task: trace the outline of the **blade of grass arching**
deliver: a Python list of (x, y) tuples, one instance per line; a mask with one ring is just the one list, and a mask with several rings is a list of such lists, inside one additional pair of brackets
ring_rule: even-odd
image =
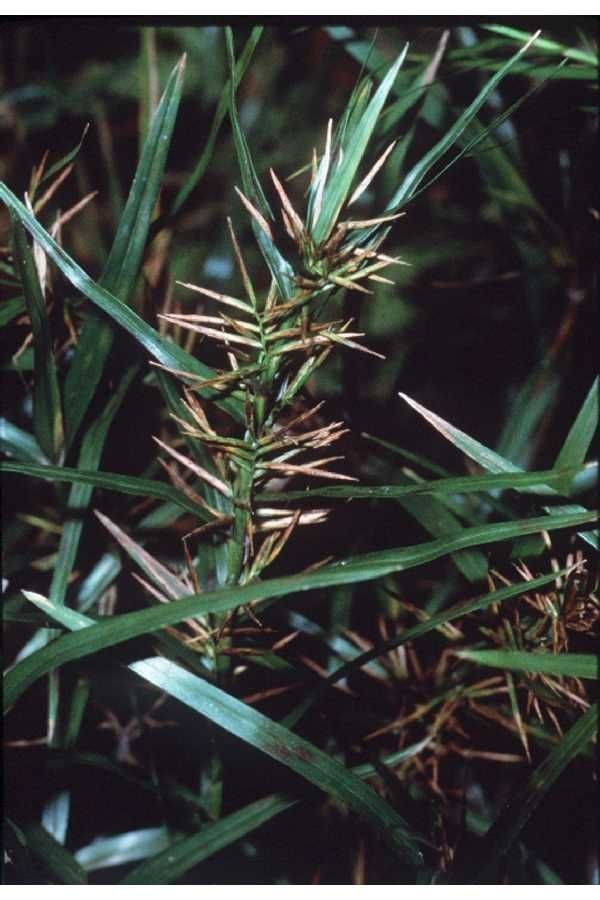
[(164, 825), (159, 827), (140, 829), (110, 836), (95, 839), (88, 845), (81, 848), (74, 853), (74, 858), (83, 868), (87, 872), (134, 862), (156, 856), (168, 847), (170, 843), (169, 831)]
[(160, 500), (172, 502), (182, 509), (193, 513), (201, 522), (208, 522), (212, 518), (205, 508), (196, 504), (172, 486), (155, 480), (98, 471), (48, 466), (0, 461), (1, 472), (27, 475), (31, 477), (93, 486), (134, 496), (151, 497)]
[(17, 216), (13, 214), (12, 218), (14, 258), (24, 293), (24, 297), (31, 323), (34, 351), (33, 419), (35, 434), (40, 447), (51, 460), (56, 461), (60, 458), (64, 443), (63, 422), (60, 393), (49, 325), (46, 308), (32, 251), (30, 247), (23, 227)]
[[(554, 467), (557, 470), (579, 465), (583, 463), (598, 426), (599, 410), (599, 389), (600, 379), (596, 377), (556, 459)], [(573, 476), (566, 476), (559, 486), (561, 493), (568, 493), (573, 480)]]
[[(449, 537), (460, 534), (464, 527), (459, 519), (436, 498), (432, 496), (421, 495), (419, 496), (406, 496), (398, 501), (405, 511), (418, 522), (431, 535), (438, 538)], [(451, 554), (451, 558), (455, 565), (468, 581), (473, 582), (480, 581), (486, 577), (488, 570), (487, 558), (480, 550), (473, 548)]]
[[(182, 90), (185, 61), (184, 56), (171, 73), (161, 100), (152, 119), (129, 194), (99, 285), (118, 298), (123, 305), (130, 304), (146, 245), (151, 221), (159, 193)], [(79, 341), (78, 346), (65, 381), (65, 415), (68, 444), (72, 442), (93, 396), (112, 345), (114, 333), (112, 324), (102, 316), (94, 312), (86, 319)]]
[[(503, 806), (502, 813), (485, 836), (483, 845), (478, 852), (478, 858), (483, 862), (474, 880), (481, 881), (498, 860), (508, 852), (517, 839), (523, 828), (559, 776), (580, 751), (597, 734), (598, 722), (598, 704), (592, 704), (563, 737), (560, 742), (548, 755), (529, 777), (525, 786), (511, 797)], [(472, 873), (472, 859), (469, 864)]]
[[(229, 82), (230, 89), (229, 109), (237, 158), (245, 194), (262, 216), (266, 219), (274, 219), (272, 211), (265, 196), (256, 172), (247, 142), (238, 117), (235, 93), (235, 61), (232, 29), (227, 25), (225, 32), (230, 75)], [(295, 294), (294, 273), (292, 267), (281, 254), (273, 241), (252, 217), (252, 228), (259, 247), (283, 298), (291, 299)]]
[[(279, 794), (274, 794), (256, 801), (213, 824), (207, 826), (198, 833), (171, 843), (159, 856), (139, 866), (128, 874), (121, 883), (128, 884), (171, 884), (192, 868), (262, 825), (284, 810), (300, 803), (299, 799)], [(389, 766), (393, 766), (419, 753), (429, 743), (427, 739), (388, 756), (382, 761)], [(350, 769), (358, 778), (367, 778), (376, 774), (375, 766), (368, 763)]]
[[(459, 549), (513, 539), (523, 535), (564, 528), (574, 528), (595, 518), (593, 513), (564, 514), (464, 529), (461, 535), (451, 539), (439, 539), (416, 546), (367, 554), (350, 558), (314, 571), (194, 595), (165, 605), (112, 617), (110, 621), (102, 621), (80, 636), (66, 635), (14, 666), (6, 676), (3, 697), (4, 710), (10, 708), (28, 686), (52, 668), (138, 636), (152, 632), (194, 616), (217, 612), (225, 612), (245, 604), (284, 596), (297, 592), (373, 580), (395, 572), (403, 571), (431, 562)], [(73, 610), (51, 604), (47, 599), (27, 592), (26, 596), (67, 627), (72, 627), (57, 616), (76, 615)]]
[[(416, 484), (367, 486), (363, 485), (319, 487), (309, 489), (279, 492), (262, 492), (256, 494), (256, 501), (267, 503), (287, 502), (293, 500), (320, 498), (347, 500), (395, 500), (409, 496), (425, 494), (461, 494), (512, 489), (518, 491), (525, 488), (556, 486), (566, 477), (572, 477), (581, 472), (591, 470), (592, 467), (575, 466), (571, 468), (558, 470), (545, 470), (537, 472), (497, 473), (486, 475), (458, 476), (427, 481)], [(597, 463), (593, 467), (597, 471)]]
[(528, 465), (535, 450), (535, 438), (538, 427), (544, 416), (552, 407), (560, 386), (560, 380), (552, 370), (550, 359), (545, 358), (540, 365), (535, 367), (518, 391), (505, 420), (496, 449), (498, 453), (508, 459), (515, 460), (523, 467)]
[[(212, 157), (217, 137), (223, 121), (227, 113), (230, 101), (231, 84), (228, 80), (221, 94), (213, 119), (210, 131), (202, 153), (193, 171), (182, 185), (177, 193), (169, 210), (169, 216), (173, 217), (178, 214), (202, 178)], [(254, 26), (235, 67), (234, 90), (238, 86), (246, 70), (263, 31), (263, 26)]]
[[(546, 38), (539, 38), (536, 46), (537, 50), (566, 57), (578, 62), (585, 63), (591, 66), (597, 67), (599, 62), (597, 54), (577, 48), (568, 47), (568, 46)], [(479, 26), (486, 30), (518, 42), (529, 39), (527, 33), (509, 26), (497, 24), (484, 24)]]
[(59, 884), (88, 884), (87, 876), (84, 870), (71, 854), (46, 831), (42, 826), (38, 825), (24, 829), (27, 847), (31, 852), (44, 866), (52, 877), (57, 879)]
[(317, 245), (327, 239), (344, 203), (349, 196), (357, 172), (370, 139), (386, 100), (407, 53), (407, 44), (388, 72), (370, 101), (359, 122), (354, 128), (342, 162), (329, 176), (323, 196), (321, 208), (317, 220), (312, 226), (312, 237)]
[(3, 327), (9, 323), (15, 318), (26, 310), (25, 298), (21, 295), (15, 296), (3, 301), (0, 307), (0, 327)]
[(477, 114), (488, 98), (495, 90), (505, 76), (526, 51), (538, 35), (534, 35), (528, 39), (526, 44), (491, 77), (469, 106), (459, 117), (454, 124), (438, 142), (415, 165), (407, 174), (386, 208), (386, 211), (397, 211), (411, 199), (429, 171), (447, 152), (456, 142)]
[[(522, 472), (522, 470), (509, 461), (419, 404), (404, 394), (398, 395), (421, 415), (438, 431), (448, 440), (464, 453), (490, 472)], [(584, 507), (575, 504), (563, 507), (554, 508), (554, 511), (567, 514), (585, 511)], [(597, 548), (597, 538), (594, 532), (578, 532), (579, 537)], [(547, 485), (544, 491), (541, 487), (533, 488), (522, 488), (526, 492), (543, 493), (556, 496), (557, 491)]]
[[(77, 145), (70, 151), (51, 166), (44, 174), (37, 186), (38, 188), (46, 182), (50, 180), (56, 174), (72, 162), (77, 156), (82, 146), (89, 128), (89, 123), (85, 125), (82, 135)], [(33, 197), (30, 197), (31, 201), (33, 202)]]
[(47, 465), (49, 461), (39, 446), (34, 436), (16, 426), (4, 418), (0, 418), (0, 449), (4, 452), (15, 457), (25, 463), (32, 463), (42, 465)]
[[(67, 503), (67, 513), (69, 517), (63, 527), (49, 592), (50, 601), (59, 606), (65, 603), (66, 591), (76, 558), (83, 527), (83, 515), (91, 499), (93, 487), (89, 485), (74, 484), (70, 491)], [(109, 428), (139, 367), (133, 365), (124, 375), (119, 386), (104, 410), (88, 429), (83, 438), (78, 463), (85, 468), (95, 469), (99, 464)], [(48, 702), (48, 743), (53, 746), (57, 740), (59, 692), (58, 671), (50, 671)], [(46, 633), (47, 640), (53, 636), (52, 630)]]
[(528, 592), (537, 590), (554, 583), (558, 575), (566, 573), (550, 573), (527, 582), (523, 582), (478, 596), (472, 600), (453, 606), (412, 627), (363, 653), (336, 669), (311, 693), (306, 696), (285, 718), (284, 723), (289, 727), (294, 727), (309, 709), (329, 687), (359, 670), (375, 659), (448, 623), (456, 619), (487, 608), (494, 604), (499, 604)]
[(158, 103), (158, 91), (159, 87), (157, 63), (156, 30), (155, 26), (141, 26), (139, 30), (140, 47), (139, 52), (139, 80), (140, 86), (139, 99), (138, 122), (139, 154), (142, 155), (151, 120)]
[[(98, 283), (94, 282), (74, 260), (58, 245), (18, 199), (4, 184), (0, 182), (0, 199), (11, 209), (17, 213), (22, 222), (42, 248), (74, 286), (129, 333), (159, 362), (168, 367), (191, 373), (192, 376), (204, 379), (215, 378), (215, 372), (179, 347), (162, 336), (142, 319), (128, 306)], [(237, 421), (243, 421), (242, 404), (232, 398), (223, 398), (216, 401), (219, 406), (230, 413)], [(216, 396), (213, 391), (207, 391), (203, 394), (208, 397)], [(94, 352), (94, 344), (90, 343), (89, 352)]]
[(218, 725), (286, 766), (322, 790), (342, 801), (372, 826), (396, 853), (410, 865), (419, 866), (424, 858), (417, 846), (421, 837), (386, 803), (371, 789), (342, 765), (305, 740), (218, 688), (200, 679), (166, 659), (158, 657), (131, 664), (130, 668), (139, 675)]
[(476, 650), (467, 649), (456, 651), (456, 656), (476, 664), (481, 665), (521, 672), (534, 672), (569, 677), (575, 677), (596, 680), (600, 677), (597, 657), (592, 654), (568, 653), (555, 654), (545, 653), (536, 653), (513, 650)]

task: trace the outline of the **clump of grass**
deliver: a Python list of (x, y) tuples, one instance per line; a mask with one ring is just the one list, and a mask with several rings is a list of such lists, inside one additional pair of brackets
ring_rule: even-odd
[[(399, 881), (492, 880), (500, 875), (530, 815), (571, 759), (588, 757), (598, 715), (587, 685), (597, 676), (590, 640), (598, 623), (598, 598), (583, 549), (597, 547), (596, 514), (570, 498), (594, 476), (596, 463), (586, 462), (597, 423), (597, 382), (591, 387), (550, 468), (529, 472), (402, 393), (401, 398), (478, 468), (466, 476), (453, 476), (410, 450), (412, 464), (441, 476), (429, 481), (404, 466), (390, 484), (362, 485), (337, 443), (350, 433), (343, 416), (329, 423), (308, 390), (326, 362), (341, 352), (383, 359), (339, 300), (349, 296), (366, 304), (412, 261), (389, 248), (406, 205), (447, 167), (487, 139), (507, 115), (484, 128), (476, 117), (504, 78), (517, 69), (538, 35), (523, 40), (509, 60), (495, 61), (490, 78), (429, 150), (403, 169), (415, 125), (401, 137), (388, 133), (422, 111), (447, 46), (444, 34), (432, 58), (407, 72), (408, 47), (383, 69), (376, 54), (363, 53), (362, 64), (377, 75), (361, 77), (336, 125), (330, 119), (303, 173), (307, 183), (303, 208), (294, 183), (270, 168), (271, 187), (265, 192), (238, 114), (236, 89), (261, 35), (255, 28), (236, 62), (233, 32), (225, 29), (228, 71), (206, 151), (169, 208), (159, 208), (160, 187), (184, 85), (185, 56), (174, 67), (158, 103), (152, 33), (144, 37), (143, 58), (149, 69), (140, 161), (100, 278), (93, 280), (62, 247), (61, 229), (95, 199), (90, 192), (45, 229), (37, 218), (71, 172), (82, 142), (50, 168), (46, 158), (34, 170), (24, 204), (3, 184), (0, 195), (11, 215), (13, 244), (5, 265), (7, 279), (23, 292), (6, 315), (28, 316), (32, 331), (13, 359), (33, 346), (33, 434), (8, 421), (3, 424), (4, 472), (71, 485), (68, 495), (57, 493), (64, 515), (60, 525), (53, 508), (27, 520), (53, 549), (30, 566), (39, 573), (54, 567), (47, 590), (30, 581), (7, 604), (9, 620), (34, 626), (5, 679), (5, 709), (19, 711), (37, 679), (47, 676), (46, 736), (50, 754), (102, 768), (158, 797), (170, 812), (161, 826), (95, 840), (72, 853), (66, 848), (72, 790), (54, 793), (38, 821), (10, 824), (14, 860), (35, 860), (58, 883), (84, 883), (95, 868), (128, 864), (122, 883), (161, 883), (203, 876), (202, 863), (226, 848), (237, 857), (241, 839), (280, 814), (297, 823), (340, 821), (348, 808), (357, 815), (348, 845), (359, 847), (350, 878), (364, 884), (367, 859), (378, 879)], [(262, 259), (228, 219), (226, 229), (243, 292), (228, 293), (178, 279), (200, 310), (182, 312), (179, 287), (151, 327), (136, 307), (136, 289), (144, 260), (147, 291), (168, 281), (168, 240), (150, 240), (163, 227), (169, 235), (209, 162), (224, 111), (228, 110), (242, 187), (235, 187)], [(322, 534), (340, 502), (398, 504), (429, 535), (429, 541), (332, 558), (326, 547), (299, 570), (291, 551), (309, 530)], [(160, 696), (138, 702), (128, 723), (106, 708), (100, 726), (117, 736), (116, 762), (101, 754), (76, 757), (82, 724), (97, 686), (84, 668), (87, 657), (137, 638), (145, 643), (125, 664)], [(146, 384), (159, 390), (167, 414), (152, 435), (157, 459), (139, 476), (99, 469), (113, 419), (144, 368)], [(136, 738), (178, 723), (161, 715), (167, 697), (198, 714), (202, 736), (214, 744), (193, 790), (174, 766), (163, 784), (151, 779), (134, 750)], [(135, 566), (147, 607), (114, 611), (120, 559), (111, 548), (80, 578), (83, 520), (96, 487), (138, 497), (145, 514), (134, 529), (95, 509), (98, 522)], [(534, 768), (501, 815), (487, 798), (463, 820), (455, 813), (469, 792), (453, 775), (463, 760)], [(258, 800), (239, 778), (226, 805), (230, 767), (220, 746), (223, 731), (261, 753), (268, 782), (272, 759), (298, 778)], [(405, 594), (395, 576), (450, 557), (454, 571), (422, 605)], [(51, 337), (51, 262), (92, 305), (90, 312), (65, 299), (62, 319), (68, 338), (57, 351)], [(103, 409), (98, 393), (121, 328), (152, 358), (131, 358)], [(336, 608), (340, 627), (327, 628), (281, 600), (321, 589)], [(382, 209), (374, 214), (355, 213), (391, 165), (396, 177)], [(377, 601), (366, 629), (357, 632), (349, 612), (363, 582)], [(511, 541), (516, 564), (491, 568), (486, 548)], [(155, 528), (178, 537), (176, 563), (164, 549), (149, 550)], [(321, 735), (310, 717), (334, 703), (341, 712)], [(567, 529), (578, 544), (565, 559), (554, 549), (554, 534)], [(322, 810), (301, 785), (313, 784), (336, 804)], [(476, 598), (449, 604), (457, 586), (477, 586)], [(281, 702), (281, 715), (265, 715), (254, 707)], [(81, 679), (71, 684), (66, 663), (81, 666)], [(524, 560), (545, 555), (541, 575)], [(386, 451), (406, 457), (406, 451), (386, 442)], [(517, 34), (498, 31), (511, 44)], [(277, 197), (275, 215), (266, 194)], [(161, 505), (146, 513), (148, 499)]]

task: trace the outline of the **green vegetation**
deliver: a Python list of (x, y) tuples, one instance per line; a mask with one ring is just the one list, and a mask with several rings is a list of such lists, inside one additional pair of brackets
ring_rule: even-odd
[(597, 471), (598, 379), (594, 373), (593, 232), (600, 215), (591, 192), (597, 113), (597, 57), (591, 21), (528, 32), (511, 25), (275, 28), (192, 25), (145, 27), (13, 25), (3, 34), (7, 119), (14, 147), (3, 159), (0, 324), (4, 330), (6, 398), (0, 433), (4, 503), (3, 609), (8, 666), (4, 682), (7, 790), (5, 879), (11, 883), (312, 883), (399, 884), (592, 882), (596, 879), (593, 744), (597, 730)]

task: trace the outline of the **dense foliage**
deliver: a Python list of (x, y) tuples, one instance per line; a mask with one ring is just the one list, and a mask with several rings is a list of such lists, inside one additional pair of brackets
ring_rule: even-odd
[(253, 27), (14, 24), (1, 34), (4, 77), (1, 127), (9, 138), (0, 185), (4, 410), (0, 425), (3, 483), (3, 608), (8, 668), (5, 678), (6, 880), (12, 883), (597, 883), (595, 743), (598, 623), (595, 436), (599, 413), (594, 348), (598, 198), (592, 195), (597, 131), (597, 55), (591, 21), (550, 26), (429, 24), (401, 20), (394, 26)]

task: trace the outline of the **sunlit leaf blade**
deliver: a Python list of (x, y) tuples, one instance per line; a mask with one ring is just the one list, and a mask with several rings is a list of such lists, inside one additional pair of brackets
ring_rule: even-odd
[(33, 436), (4, 418), (0, 418), (0, 448), (4, 452), (19, 459), (25, 463), (32, 463), (42, 465), (48, 464), (48, 460)]
[(312, 237), (317, 245), (327, 239), (344, 203), (349, 195), (358, 169), (382, 109), (406, 55), (408, 47), (407, 44), (382, 81), (359, 121), (353, 129), (349, 140), (345, 141), (345, 152), (341, 164), (331, 173), (324, 191), (322, 205), (317, 219), (312, 228)]
[[(168, 367), (187, 372), (200, 379), (214, 378), (215, 372), (175, 344), (163, 337), (127, 305), (89, 277), (79, 265), (58, 245), (18, 199), (4, 184), (0, 182), (0, 199), (17, 214), (26, 228), (72, 284), (129, 333), (159, 362)], [(233, 398), (224, 398), (216, 401), (220, 406), (227, 411), (238, 421), (242, 420), (241, 404)], [(205, 396), (213, 396), (214, 392), (205, 390)]]
[(501, 81), (528, 48), (532, 40), (529, 36), (527, 43), (492, 76), (469, 106), (461, 115), (454, 124), (429, 152), (422, 157), (407, 174), (386, 208), (389, 211), (394, 211), (405, 205), (413, 196), (427, 174), (432, 168), (456, 142), (477, 114), (490, 95), (494, 92)]
[(417, 844), (419, 837), (401, 817), (371, 789), (342, 765), (311, 744), (227, 693), (163, 658), (153, 658), (132, 664), (130, 668), (139, 675), (233, 734), (280, 762), (324, 791), (332, 794), (371, 824), (394, 850), (409, 864), (417, 867), (423, 859)]
[(29, 849), (43, 864), (51, 875), (61, 884), (87, 884), (87, 876), (84, 870), (69, 852), (48, 833), (42, 826), (38, 825), (25, 829), (26, 842)]
[(169, 846), (169, 833), (165, 826), (140, 829), (106, 837), (100, 837), (75, 852), (74, 858), (85, 871), (92, 871), (138, 861), (150, 857), (154, 857)]
[(17, 216), (11, 215), (12, 220), (15, 264), (21, 281), (24, 297), (31, 323), (33, 337), (34, 357), (33, 419), (35, 432), (38, 443), (47, 456), (55, 462), (59, 459), (64, 442), (61, 400), (50, 330), (45, 303), (32, 251), (28, 243), (24, 229)]
[[(536, 45), (537, 50), (566, 57), (582, 63), (586, 63), (592, 66), (598, 66), (598, 58), (597, 54), (577, 48), (573, 48), (558, 42), (545, 38), (539, 38)], [(527, 33), (509, 26), (497, 24), (483, 24), (481, 27), (486, 30), (508, 38), (514, 41), (521, 42), (526, 40), (530, 37)]]
[[(177, 215), (203, 176), (211, 160), (219, 130), (229, 108), (231, 88), (229, 79), (223, 89), (213, 119), (210, 131), (202, 153), (193, 171), (188, 177), (177, 193), (170, 209), (170, 216)], [(254, 26), (235, 67), (234, 89), (238, 86), (246, 70), (263, 31), (263, 26)]]
[(479, 858), (483, 863), (477, 874), (477, 880), (482, 880), (497, 860), (507, 853), (518, 837), (527, 822), (544, 797), (563, 771), (597, 732), (598, 724), (598, 704), (592, 704), (588, 710), (579, 718), (562, 739), (530, 776), (525, 786), (505, 802), (501, 815), (486, 835), (484, 846), (480, 849)]
[[(421, 415), (441, 434), (463, 452), (488, 471), (498, 473), (505, 472), (521, 473), (521, 469), (500, 455), (471, 437), (421, 405), (401, 392), (399, 396)], [(522, 488), (523, 491), (555, 496), (557, 491), (546, 485), (533, 488)], [(555, 508), (553, 511), (568, 514), (583, 511), (585, 508), (577, 504)], [(597, 535), (593, 532), (578, 532), (579, 536), (593, 546), (597, 547)]]
[[(98, 284), (125, 304), (130, 303), (137, 280), (145, 249), (151, 222), (161, 185), (182, 91), (185, 62), (184, 56), (171, 73), (161, 100), (154, 114), (131, 187), (104, 270)], [(77, 431), (97, 386), (113, 341), (114, 329), (110, 322), (95, 312), (85, 322), (65, 384), (65, 415), (69, 444)]]
[(89, 485), (134, 496), (151, 497), (158, 500), (169, 501), (192, 513), (205, 523), (211, 519), (205, 508), (196, 504), (172, 486), (168, 484), (150, 479), (90, 470), (48, 466), (2, 461), (0, 465), (0, 471), (56, 481)]
[(263, 492), (257, 494), (257, 500), (267, 503), (306, 499), (309, 503), (314, 497), (344, 500), (396, 500), (402, 497), (425, 494), (461, 494), (509, 489), (519, 491), (524, 488), (529, 488), (558, 485), (566, 477), (572, 477), (585, 469), (575, 466), (561, 471), (551, 469), (537, 472), (496, 473), (488, 475), (459, 476), (444, 478), (407, 485), (386, 485), (366, 486), (362, 485), (314, 487), (307, 490), (298, 490), (278, 492)]
[[(230, 88), (229, 107), (235, 147), (245, 194), (264, 218), (273, 220), (273, 215), (258, 178), (246, 139), (239, 120), (235, 95), (235, 63), (232, 31), (228, 26), (225, 31), (230, 75)], [(252, 227), (258, 244), (273, 277), (277, 284), (282, 297), (289, 299), (294, 295), (295, 288), (292, 268), (279, 251), (273, 242), (252, 217)]]
[(455, 652), (459, 657), (477, 664), (515, 671), (541, 673), (553, 675), (575, 677), (595, 680), (599, 679), (598, 658), (592, 654), (570, 653), (553, 654), (547, 653), (536, 653), (512, 650), (476, 650), (466, 649)]
[[(579, 465), (583, 463), (598, 426), (599, 406), (599, 389), (600, 379), (596, 377), (555, 461), (555, 470)], [(567, 493), (573, 477), (566, 476), (561, 482), (562, 493)]]
[[(225, 612), (244, 604), (314, 589), (371, 580), (427, 563), (458, 550), (515, 538), (522, 535), (573, 527), (594, 520), (594, 513), (584, 513), (551, 515), (520, 521), (468, 528), (452, 539), (439, 539), (412, 547), (376, 552), (353, 557), (322, 567), (316, 571), (212, 591), (141, 611), (112, 617), (110, 621), (100, 622), (82, 634), (62, 636), (52, 644), (18, 663), (7, 674), (4, 687), (4, 710), (10, 708), (29, 685), (52, 668), (120, 643), (134, 637), (151, 632), (194, 616), (211, 612)], [(46, 601), (40, 605), (43, 610), (54, 617), (70, 614), (75, 611), (58, 608)]]

